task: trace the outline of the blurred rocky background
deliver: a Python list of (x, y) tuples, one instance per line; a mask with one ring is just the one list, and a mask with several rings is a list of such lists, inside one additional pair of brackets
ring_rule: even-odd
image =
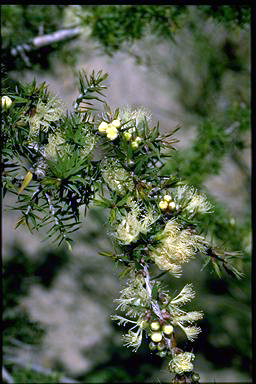
[[(246, 277), (239, 281), (225, 274), (221, 280), (206, 269), (199, 273), (201, 266), (197, 260), (187, 266), (182, 281), (192, 282), (198, 294), (194, 307), (204, 310), (203, 331), (194, 347), (198, 357), (195, 364), (202, 382), (249, 382), (251, 378), (251, 284), (250, 280), (251, 246), (250, 182), (251, 178), (250, 92), (250, 8), (239, 6), (184, 6), (61, 6), (3, 5), (1, 11), (3, 60), (11, 79), (29, 82), (35, 78), (38, 83), (45, 81), (49, 84), (49, 90), (60, 96), (70, 111), (77, 92), (75, 72), (83, 68), (87, 72), (102, 70), (108, 73), (106, 99), (111, 108), (129, 105), (133, 107), (142, 106), (151, 111), (153, 123), (159, 121), (161, 130), (166, 133), (181, 125), (175, 135), (177, 151), (167, 165), (166, 172), (177, 174), (206, 192), (215, 205), (215, 212), (206, 224), (217, 242), (227, 249), (241, 251), (240, 265)], [(19, 215), (10, 208), (15, 206), (15, 197), (7, 196), (3, 202), (3, 227), (2, 234), (4, 313), (4, 354), (6, 381), (19, 383), (52, 382), (147, 382), (170, 381), (167, 369), (160, 358), (151, 355), (143, 345), (136, 354), (121, 345), (122, 330), (110, 321), (115, 307), (113, 300), (119, 296), (120, 284), (117, 269), (107, 257), (99, 256), (98, 252), (111, 249), (105, 213), (95, 207), (88, 213), (79, 232), (74, 234), (75, 244), (72, 254), (45, 241), (42, 233), (30, 233), (21, 227), (14, 229)], [(74, 30), (70, 38), (37, 47), (33, 39), (64, 30)], [(166, 282), (174, 292), (182, 286), (182, 282), (166, 278)], [(165, 33), (164, 14), (169, 21), (171, 32)], [(34, 44), (33, 49), (24, 48), (25, 43)], [(153, 28), (162, 21), (163, 28)]]

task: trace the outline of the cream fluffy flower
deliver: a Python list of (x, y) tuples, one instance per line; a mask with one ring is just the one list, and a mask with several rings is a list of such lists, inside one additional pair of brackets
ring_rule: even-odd
[(143, 215), (141, 214), (141, 210), (138, 204), (132, 201), (131, 206), (131, 210), (117, 227), (115, 233), (116, 238), (124, 244), (129, 244), (137, 240), (140, 234), (141, 233), (146, 234), (149, 230), (152, 224), (156, 221), (158, 217), (151, 211), (149, 211)]
[(150, 255), (157, 265), (161, 269), (169, 270), (174, 276), (179, 277), (181, 274), (181, 269), (180, 265), (187, 262), (194, 257), (197, 250), (204, 251), (204, 245), (203, 240), (204, 240), (201, 236), (193, 234), (187, 229), (181, 229), (178, 223), (175, 219), (170, 219), (167, 223), (163, 232), (162, 233), (162, 240), (159, 246)]
[(64, 111), (63, 108), (63, 102), (58, 98), (54, 96), (50, 96), (46, 104), (40, 99), (36, 107), (36, 112), (34, 116), (30, 118), (29, 122), (30, 128), (30, 137), (36, 138), (39, 134), (40, 130), (46, 132), (47, 132), (51, 123), (59, 120)]
[(181, 374), (185, 372), (189, 372), (193, 370), (193, 364), (190, 362), (194, 360), (195, 356), (193, 353), (188, 352), (184, 352), (177, 355), (173, 358), (169, 364), (169, 368), (171, 372), (178, 374)]

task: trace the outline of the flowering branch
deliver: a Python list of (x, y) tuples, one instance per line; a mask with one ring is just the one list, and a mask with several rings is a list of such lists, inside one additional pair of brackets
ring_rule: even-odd
[[(211, 259), (216, 270), (219, 260), (226, 270), (239, 277), (240, 273), (229, 263), (232, 253), (224, 252), (223, 257), (206, 238), (206, 233), (197, 233), (197, 223), (202, 215), (209, 214), (214, 210), (205, 195), (173, 176), (159, 174), (163, 167), (166, 148), (173, 149), (174, 140), (169, 138), (176, 130), (166, 135), (160, 135), (159, 125), (151, 127), (151, 114), (144, 108), (134, 109), (127, 107), (111, 111), (103, 99), (104, 81), (107, 76), (101, 72), (88, 76), (82, 72), (79, 76), (80, 95), (75, 101), (75, 111), (69, 115), (64, 114), (61, 101), (49, 94), (45, 86), (36, 87), (36, 84), (22, 86), (2, 97), (3, 121), (4, 167), (9, 169), (17, 152), (20, 159), (18, 170), (22, 169), (22, 158), (30, 163), (30, 167), (21, 185), (15, 173), (5, 173), (5, 188), (18, 196), (17, 208), (23, 215), (18, 225), (25, 223), (31, 229), (49, 225), (48, 238), (57, 235), (55, 239), (71, 248), (71, 233), (79, 228), (82, 206), (86, 210), (89, 205), (96, 204), (109, 210), (109, 232), (116, 250), (112, 253), (102, 252), (103, 256), (110, 256), (123, 267), (121, 276), (128, 276), (127, 285), (121, 292), (117, 308), (125, 314), (111, 316), (121, 324), (133, 325), (123, 337), (124, 344), (137, 351), (145, 335), (150, 350), (163, 358), (168, 358), (170, 373), (175, 374), (173, 384), (182, 379), (184, 383), (197, 383), (200, 377), (193, 370), (195, 355), (176, 346), (176, 332), (179, 327), (190, 341), (194, 341), (202, 329), (194, 324), (204, 316), (201, 311), (187, 312), (180, 308), (196, 296), (191, 284), (186, 284), (176, 297), (158, 280), (161, 275), (168, 272), (175, 278), (181, 278), (183, 265), (199, 255), (208, 263)], [(101, 113), (94, 107), (93, 100), (102, 102), (105, 109)], [(153, 265), (162, 271), (155, 279), (151, 277)], [(96, 148), (101, 148), (101, 157), (96, 161), (93, 156)]]

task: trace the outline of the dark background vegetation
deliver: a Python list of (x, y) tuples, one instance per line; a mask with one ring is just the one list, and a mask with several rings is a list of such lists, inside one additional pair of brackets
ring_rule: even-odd
[[(204, 319), (201, 323), (203, 332), (193, 347), (199, 357), (196, 366), (204, 381), (217, 382), (230, 377), (230, 381), (249, 381), (251, 376), (251, 219), (250, 196), (250, 7), (245, 5), (229, 6), (140, 6), (134, 5), (110, 6), (1, 5), (2, 63), (12, 79), (32, 81), (35, 75), (38, 80), (49, 77), (49, 84), (54, 77), (53, 89), (62, 96), (63, 78), (70, 78), (82, 62), (109, 66), (111, 79), (111, 65), (117, 60), (121, 77), (126, 75), (122, 70), (130, 59), (134, 76), (141, 73), (158, 95), (163, 93), (159, 103), (151, 93), (146, 100), (146, 107), (156, 106), (156, 116), (165, 132), (175, 121), (182, 121), (182, 127), (178, 133), (180, 144), (165, 168), (166, 173), (176, 174), (205, 192), (215, 207), (214, 213), (206, 217), (203, 224), (218, 245), (232, 251), (242, 251), (237, 263), (244, 272), (244, 279), (238, 280), (225, 274), (221, 278), (206, 268), (199, 274), (200, 264), (196, 261), (187, 267), (181, 280), (166, 279), (166, 283), (178, 290), (185, 281), (192, 281), (198, 293), (194, 306), (204, 310)], [(3, 342), (5, 367), (16, 383), (48, 382), (65, 381), (65, 376), (84, 382), (142, 382), (169, 378), (159, 358), (152, 356), (144, 344), (135, 354), (120, 344), (120, 329), (110, 322), (109, 315), (114, 312), (112, 300), (118, 296), (119, 281), (110, 261), (97, 255), (99, 251), (111, 246), (107, 239), (104, 214), (94, 208), (76, 237), (77, 250), (70, 256), (65, 250), (39, 243), (40, 236), (33, 237), (22, 232), (14, 233), (15, 218), (6, 210), (4, 214), (3, 287)], [(38, 48), (31, 43), (35, 37), (51, 34), (59, 30), (80, 27), (79, 36)], [(50, 306), (56, 317), (63, 299), (72, 302), (66, 309), (73, 316), (47, 322), (40, 314)], [(58, 329), (62, 321), (64, 333), (74, 332), (71, 322), (78, 324), (80, 334), (74, 336), (74, 345), (61, 344), (62, 332), (49, 333), (49, 327)], [(121, 83), (112, 88), (112, 101), (121, 100), (121, 104), (129, 102)], [(76, 296), (87, 301), (88, 312), (84, 313), (85, 320), (80, 320), (79, 303), (71, 309)], [(88, 322), (96, 324), (85, 338), (84, 345), (76, 347), (76, 341), (81, 337)], [(71, 104), (75, 89), (75, 81), (70, 80), (69, 91), (64, 92), (65, 102)], [(82, 359), (79, 368), (72, 367), (73, 356)], [(24, 44), (31, 46), (15, 53), (12, 49)], [(137, 90), (129, 90), (136, 103), (139, 98)], [(89, 341), (91, 332), (98, 336), (97, 342)], [(95, 301), (99, 307), (97, 317), (92, 309)], [(229, 183), (228, 174), (233, 174), (233, 185)], [(14, 200), (7, 196), (8, 204), (15, 204)], [(64, 72), (58, 81), (59, 68)], [(38, 354), (38, 361), (32, 359), (33, 354)], [(54, 352), (46, 354), (50, 347)]]

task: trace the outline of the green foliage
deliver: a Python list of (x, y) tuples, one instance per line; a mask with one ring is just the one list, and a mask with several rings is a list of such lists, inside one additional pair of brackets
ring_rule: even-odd
[(186, 12), (186, 6), (141, 6), (127, 5), (115, 6), (93, 6), (87, 7), (83, 6), (76, 10), (76, 14), (81, 20), (81, 25), (89, 25), (92, 31), (90, 35), (100, 41), (108, 53), (121, 48), (124, 42), (131, 44), (134, 40), (139, 39), (150, 30), (158, 35), (173, 39), (173, 32), (179, 22), (180, 17)]
[[(38, 372), (33, 368), (14, 367), (13, 368), (11, 363), (10, 365), (13, 382), (18, 384), (19, 383), (32, 383), (30, 384), (39, 383), (59, 383), (62, 375), (61, 374), (52, 372), (48, 374), (42, 372)], [(8, 368), (9, 370), (9, 364), (5, 364)]]
[(61, 22), (63, 15), (63, 6), (55, 5), (45, 6), (47, 5), (1, 5), (1, 28), (4, 47), (18, 45), (28, 41), (39, 34), (39, 28), (42, 28), (43, 34), (48, 34), (56, 31), (61, 26)]
[(172, 160), (167, 166), (166, 172), (177, 173), (178, 177), (184, 178), (195, 185), (201, 185), (206, 178), (211, 174), (217, 175), (221, 169), (224, 156), (231, 153), (239, 150), (245, 148), (242, 134), (250, 128), (250, 107), (242, 103), (239, 104), (235, 103), (225, 110), (225, 115), (220, 114), (213, 119), (203, 119), (199, 125), (196, 137), (188, 149), (174, 153)]
[[(129, 46), (137, 40), (149, 33), (165, 39), (175, 41), (175, 33), (178, 28), (182, 28), (188, 22), (192, 7), (181, 5), (121, 5), (114, 5), (112, 6), (76, 6), (68, 11), (73, 14), (73, 19), (80, 20), (81, 26), (89, 27), (91, 31), (91, 36), (98, 40), (105, 49), (108, 54), (113, 54), (114, 51), (122, 48), (125, 44)], [(229, 25), (238, 25), (242, 27), (250, 22), (250, 7), (246, 6), (225, 6), (198, 6), (201, 16), (207, 18), (211, 17), (222, 23)]]
[[(72, 66), (74, 65), (81, 48), (67, 46), (62, 42), (56, 42), (49, 46), (33, 50), (24, 54), (21, 52), (15, 59), (10, 53), (12, 48), (19, 45), (28, 44), (37, 36), (51, 34), (65, 27), (81, 26), (81, 34), (89, 35), (99, 42), (106, 52), (111, 55), (116, 51), (126, 46), (130, 47), (133, 43), (149, 33), (161, 38), (175, 42), (175, 32), (190, 22), (191, 9), (196, 8), (201, 17), (206, 20), (211, 18), (229, 27), (246, 27), (250, 22), (250, 16), (251, 10), (249, 6), (239, 5), (234, 6), (224, 5), (216, 6), (205, 5), (201, 6), (167, 5), (103, 5), (99, 6), (93, 5), (73, 6), (53, 5), (49, 6), (43, 5), (3, 5), (1, 19), (3, 59), (8, 69), (21, 68), (28, 66), (37, 66), (49, 67), (49, 55), (57, 50), (64, 61)], [(221, 65), (221, 60), (216, 67), (216, 73)]]
[[(29, 86), (25, 85), (21, 92), (18, 86), (15, 93), (10, 93), (6, 87), (3, 91), (9, 94), (14, 101), (14, 106), (4, 112), (2, 117), (4, 122), (2, 135), (3, 139), (4, 168), (3, 172), (4, 178), (4, 193), (9, 190), (18, 195), (18, 204), (13, 208), (22, 211), (22, 216), (17, 225), (26, 223), (30, 229), (38, 229), (47, 223), (53, 223), (48, 233), (50, 237), (55, 236), (55, 240), (61, 244), (64, 240), (69, 245), (71, 240), (68, 234), (74, 231), (79, 221), (79, 206), (89, 203), (95, 193), (92, 189), (92, 184), (99, 171), (92, 162), (88, 162), (88, 156), (95, 145), (96, 137), (93, 133), (94, 125), (86, 111), (82, 116), (81, 111), (76, 112), (70, 118), (63, 115), (61, 110), (57, 112), (58, 105), (48, 93), (44, 85), (37, 88), (34, 82)], [(100, 100), (96, 94), (102, 95), (102, 90), (106, 87), (101, 85), (106, 76), (99, 73), (88, 78), (80, 76), (80, 95), (76, 104), (84, 103), (88, 106), (93, 98)], [(15, 185), (19, 184), (15, 176), (18, 169), (13, 159), (14, 154), (27, 160), (34, 174), (32, 183), (26, 189), (34, 192), (28, 194), (15, 191)], [(43, 107), (44, 114), (40, 115), (38, 110)], [(23, 102), (16, 98), (21, 94)]]
[(251, 9), (249, 5), (242, 5), (237, 5), (203, 5), (198, 7), (201, 11), (207, 15), (212, 17), (218, 21), (224, 23), (228, 25), (235, 25), (237, 24), (242, 27), (246, 24), (250, 24)]

